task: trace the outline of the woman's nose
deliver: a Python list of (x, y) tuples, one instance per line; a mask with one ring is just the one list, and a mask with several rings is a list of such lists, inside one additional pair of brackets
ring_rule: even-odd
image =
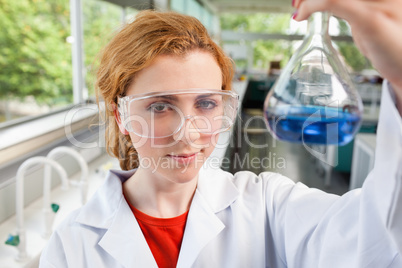
[(200, 138), (200, 134), (194, 121), (193, 118), (186, 116), (185, 121), (182, 127), (178, 132), (173, 135), (174, 140), (177, 141), (182, 141), (188, 144), (189, 144), (196, 141), (196, 140)]

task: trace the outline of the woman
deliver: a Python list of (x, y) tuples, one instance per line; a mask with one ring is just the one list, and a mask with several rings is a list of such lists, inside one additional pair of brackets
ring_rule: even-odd
[[(146, 11), (140, 13), (134, 22), (124, 27), (105, 48), (98, 74), (98, 91), (109, 108), (108, 150), (120, 160), (122, 171), (111, 171), (105, 183), (85, 206), (75, 212), (58, 227), (41, 257), (41, 267), (293, 267), (402, 267), (402, 226), (401, 199), (402, 122), (391, 96), (394, 92), (398, 101), (402, 94), (401, 80), (393, 75), (393, 68), (378, 68), (391, 83), (393, 89), (384, 89), (375, 167), (362, 189), (353, 191), (340, 197), (312, 189), (274, 173), (263, 173), (258, 176), (249, 172), (240, 172), (233, 175), (218, 169), (205, 169), (201, 167), (214, 149), (214, 142), (220, 133), (232, 127), (238, 98), (231, 90), (232, 63), (213, 42), (202, 25), (194, 18), (177, 14)], [(394, 62), (393, 57), (400, 57), (398, 51), (388, 50), (383, 40), (372, 39), (366, 54), (387, 53), (386, 58), (402, 73), (400, 62)], [(297, 3), (300, 11), (295, 19), (305, 19), (313, 10), (308, 1)], [(331, 9), (340, 3), (329, 1), (318, 10)], [(392, 40), (397, 38), (390, 33), (385, 35)], [(360, 31), (362, 40), (367, 38), (364, 31)]]

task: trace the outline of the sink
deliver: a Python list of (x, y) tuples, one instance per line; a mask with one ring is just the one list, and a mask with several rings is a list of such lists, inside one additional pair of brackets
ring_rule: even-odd
[[(26, 246), (29, 260), (23, 262), (19, 262), (14, 259), (18, 251), (16, 247), (5, 245), (4, 242), (7, 238), (9, 234), (16, 234), (16, 219), (15, 215), (0, 224), (0, 236), (3, 240), (0, 246), (0, 268), (34, 267), (38, 267), (41, 252), (47, 242), (41, 235), (43, 224), (43, 214), (42, 210), (43, 202), (43, 196), (33, 202), (24, 209), (24, 213), (27, 245)], [(81, 192), (80, 188), (72, 187), (66, 191), (62, 190), (60, 185), (51, 190), (51, 200), (61, 206), (57, 213), (56, 212), (52, 230), (71, 212), (81, 206)], [(104, 181), (107, 170), (103, 167), (112, 168), (119, 168), (118, 161), (105, 154), (104, 156), (100, 157), (89, 164), (88, 193), (88, 199), (92, 196), (97, 189)], [(80, 171), (76, 175), (69, 178), (79, 180)]]

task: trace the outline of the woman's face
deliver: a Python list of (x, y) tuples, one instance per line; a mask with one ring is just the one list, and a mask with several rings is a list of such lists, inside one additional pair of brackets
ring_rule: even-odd
[[(197, 177), (199, 171), (206, 159), (213, 151), (218, 138), (218, 134), (209, 134), (199, 133), (192, 124), (191, 120), (187, 120), (180, 131), (170, 136), (162, 138), (148, 138), (140, 137), (135, 134), (130, 132), (130, 136), (137, 151), (140, 159), (140, 165), (139, 170), (142, 174), (164, 180), (165, 182), (180, 183), (184, 183), (192, 180)], [(222, 74), (219, 66), (211, 54), (200, 51), (193, 51), (183, 57), (168, 55), (159, 55), (150, 66), (140, 71), (135, 77), (133, 82), (126, 93), (127, 96), (132, 95), (164, 91), (168, 94), (171, 91), (192, 89), (198, 93), (197, 89), (221, 89), (222, 85)], [(180, 95), (175, 104), (182, 110), (184, 115), (190, 115), (193, 104), (191, 97), (186, 96), (180, 97)], [(154, 109), (161, 109), (159, 105)]]

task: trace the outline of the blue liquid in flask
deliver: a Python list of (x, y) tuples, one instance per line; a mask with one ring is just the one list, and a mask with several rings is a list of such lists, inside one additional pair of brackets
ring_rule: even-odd
[(358, 130), (360, 126), (361, 119), (360, 115), (354, 113), (350, 113), (341, 109), (335, 108), (314, 106), (286, 107), (277, 108), (273, 111), (269, 110), (265, 110), (265, 116), (269, 127), (272, 133), (280, 140), (297, 143), (329, 145), (344, 145), (350, 142)]

